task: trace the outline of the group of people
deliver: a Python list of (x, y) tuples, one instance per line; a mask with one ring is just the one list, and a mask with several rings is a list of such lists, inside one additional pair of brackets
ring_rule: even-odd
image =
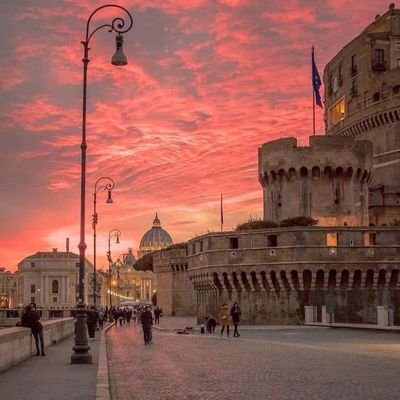
[[(220, 335), (222, 336), (226, 328), (227, 337), (231, 336), (230, 335), (230, 322), (232, 321), (234, 328), (233, 337), (239, 337), (238, 327), (240, 323), (241, 314), (241, 310), (239, 305), (236, 301), (231, 308), (225, 303), (222, 306), (219, 312), (219, 322), (221, 326), (221, 330)], [(208, 333), (214, 333), (217, 325), (217, 322), (215, 318), (209, 315), (208, 315), (204, 323), (201, 328), (201, 332), (204, 333), (206, 329)]]

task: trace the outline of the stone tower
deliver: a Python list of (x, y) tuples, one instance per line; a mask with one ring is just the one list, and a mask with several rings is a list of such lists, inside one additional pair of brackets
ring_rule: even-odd
[(273, 141), (263, 144), (259, 151), (259, 179), (263, 188), (264, 208), (264, 219), (279, 222), (285, 219), (300, 216), (311, 217), (318, 220), (318, 225), (325, 226), (363, 226), (368, 225), (368, 183), (371, 179), (372, 163), (372, 144), (368, 141), (357, 141), (351, 138), (327, 136), (311, 136), (309, 147), (298, 147), (296, 139), (291, 137)]
[(400, 43), (400, 10), (392, 3), (386, 13), (379, 15), (355, 38), (346, 45), (326, 66), (324, 72), (326, 134), (334, 136), (348, 136), (363, 140), (370, 140), (373, 144), (373, 172), (370, 187), (369, 212), (370, 222), (376, 225), (388, 224), (396, 219), (400, 219)]

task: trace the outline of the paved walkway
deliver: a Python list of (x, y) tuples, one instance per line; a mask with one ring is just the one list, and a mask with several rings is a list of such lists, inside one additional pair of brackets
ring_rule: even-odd
[(107, 334), (112, 400), (247, 400), (252, 399), (281, 400), (383, 400), (399, 400), (400, 382), (398, 376), (400, 369), (400, 338), (399, 334), (346, 330), (334, 330), (322, 328), (302, 327), (287, 329), (283, 327), (260, 330), (242, 330), (240, 338), (221, 338), (218, 334), (210, 335), (193, 334), (189, 335), (178, 335), (173, 332), (157, 330), (153, 332), (154, 345), (144, 346), (141, 333), (134, 326), (113, 327)]
[(0, 374), (0, 400), (94, 400), (96, 396), (97, 364), (99, 341), (99, 334), (95, 341), (90, 341), (93, 364), (89, 365), (74, 365), (70, 364), (70, 359), (72, 352), (73, 340), (73, 336), (58, 343), (46, 349), (46, 357), (38, 357), (34, 356), (19, 364)]

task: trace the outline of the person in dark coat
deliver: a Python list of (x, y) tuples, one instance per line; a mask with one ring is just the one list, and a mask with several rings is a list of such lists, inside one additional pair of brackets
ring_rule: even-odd
[(141, 321), (143, 330), (144, 338), (144, 343), (145, 345), (150, 344), (152, 344), (151, 338), (152, 339), (151, 331), (153, 323), (153, 319), (152, 314), (149, 307), (146, 307), (145, 311), (142, 313), (141, 317)]
[(90, 310), (87, 311), (87, 317), (86, 322), (88, 330), (89, 340), (94, 340), (95, 338), (95, 333), (97, 325), (99, 319), (99, 315), (97, 311), (96, 310), (95, 306), (91, 306)]
[(160, 323), (160, 321), (161, 309), (157, 307), (154, 309), (155, 323), (156, 325)]
[(28, 327), (31, 329), (31, 333), (34, 337), (37, 351), (36, 356), (45, 356), (44, 347), (43, 325), (40, 322), (40, 317), (33, 304), (30, 304), (25, 307), (24, 313), (21, 318), (21, 326)]
[(233, 336), (235, 337), (239, 337), (240, 335), (238, 331), (238, 326), (240, 323), (241, 310), (237, 302), (235, 302), (232, 307), (231, 310), (232, 322), (234, 326), (234, 332)]

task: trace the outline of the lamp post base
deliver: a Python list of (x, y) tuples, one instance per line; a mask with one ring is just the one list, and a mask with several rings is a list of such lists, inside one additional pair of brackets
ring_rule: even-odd
[(86, 312), (83, 304), (79, 304), (77, 308), (76, 318), (75, 345), (72, 347), (74, 352), (71, 356), (71, 364), (92, 364), (92, 355), (89, 353), (90, 347), (88, 344), (87, 336), (86, 321)]

